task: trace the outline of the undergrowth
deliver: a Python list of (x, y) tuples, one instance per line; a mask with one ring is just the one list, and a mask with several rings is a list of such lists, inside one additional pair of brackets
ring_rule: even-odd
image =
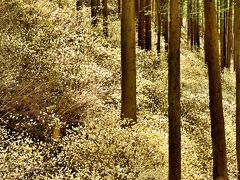
[[(39, 1), (3, 0), (0, 5), (0, 63), (0, 154), (0, 178), (5, 179), (152, 179), (167, 179), (168, 173), (168, 154), (167, 81), (167, 57), (165, 53), (158, 54), (137, 49), (137, 83), (138, 123), (131, 128), (121, 129), (120, 110), (120, 31), (116, 5), (116, 1), (109, 1), (111, 12), (109, 19), (109, 38), (105, 40), (103, 36), (100, 16), (98, 27), (92, 28), (90, 22), (90, 7), (84, 6), (80, 13), (75, 11), (75, 1), (70, 0), (54, 1), (43, 0)], [(203, 49), (198, 52), (191, 52), (187, 45), (182, 40), (181, 59), (181, 83), (182, 157), (182, 179), (211, 179), (212, 166), (210, 125), (207, 71), (203, 57)], [(229, 179), (236, 179), (235, 126), (235, 102), (234, 71), (226, 70), (223, 75), (223, 98), (226, 132)], [(61, 126), (60, 141), (56, 142), (52, 140), (53, 130), (57, 123)]]

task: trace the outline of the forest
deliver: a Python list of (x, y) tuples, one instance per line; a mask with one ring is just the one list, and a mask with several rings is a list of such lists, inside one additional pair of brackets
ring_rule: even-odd
[(143, 180), (203, 180), (212, 179), (217, 180), (240, 179), (240, 0), (73, 0), (0, 0), (0, 179), (34, 179), (126, 180), (130, 179)]

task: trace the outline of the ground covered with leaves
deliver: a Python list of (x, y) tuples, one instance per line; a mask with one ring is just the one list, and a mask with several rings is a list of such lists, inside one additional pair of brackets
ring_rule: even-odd
[[(92, 29), (90, 18), (90, 8), (85, 6), (78, 14), (75, 9), (75, 1), (71, 0), (54, 1), (42, 0), (38, 1), (4, 0), (0, 3), (0, 137), (0, 178), (5, 179), (167, 179), (168, 169), (168, 153), (167, 80), (167, 57), (165, 53), (157, 54), (155, 50), (148, 52), (137, 49), (137, 89), (138, 123), (130, 128), (121, 129), (120, 110), (120, 24), (115, 1), (110, 1), (109, 6), (111, 13), (109, 17), (109, 38), (104, 38), (102, 31), (102, 20), (99, 16), (99, 26)], [(207, 71), (203, 57), (203, 49), (198, 52), (191, 52), (184, 39), (185, 35), (183, 30), (181, 50), (181, 90), (182, 150), (182, 179), (211, 179), (212, 165), (212, 156), (211, 145)], [(227, 147), (228, 169), (230, 179), (236, 178), (235, 127), (235, 83), (233, 70), (227, 70), (222, 74)], [(61, 126), (60, 141), (52, 140), (53, 129), (57, 126)]]

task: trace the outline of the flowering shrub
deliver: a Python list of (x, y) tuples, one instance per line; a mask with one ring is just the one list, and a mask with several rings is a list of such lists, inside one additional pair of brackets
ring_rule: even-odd
[[(5, 0), (0, 4), (0, 94), (0, 177), (6, 179), (167, 179), (168, 173), (168, 128), (167, 77), (168, 73), (167, 64), (167, 57), (165, 53), (158, 54), (137, 49), (137, 83), (138, 123), (130, 128), (121, 128), (122, 120), (119, 119), (120, 109), (120, 42), (120, 24), (117, 13), (117, 2), (112, 0), (108, 2), (111, 10), (109, 18), (109, 39), (104, 39), (102, 31), (101, 16), (98, 27), (91, 27), (90, 14), (90, 8), (86, 5), (78, 14), (75, 9), (75, 1), (71, 0), (41, 0), (37, 1)], [(181, 92), (182, 146), (182, 179), (211, 179), (212, 166), (210, 124), (210, 119), (208, 103), (208, 87), (207, 70), (204, 63), (202, 50), (197, 54), (188, 50), (187, 46), (184, 42), (181, 51)], [(225, 117), (229, 179), (236, 179), (235, 131), (234, 72), (226, 71), (223, 76), (223, 100)], [(58, 133), (53, 133), (55, 128), (60, 126), (60, 140), (52, 138)]]

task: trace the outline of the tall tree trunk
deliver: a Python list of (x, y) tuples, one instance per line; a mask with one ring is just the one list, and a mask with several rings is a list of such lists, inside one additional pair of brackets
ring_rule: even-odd
[(105, 37), (108, 37), (108, 13), (107, 0), (102, 0), (103, 12), (103, 32)]
[(97, 16), (98, 4), (98, 0), (91, 0), (91, 22), (94, 27), (98, 26), (97, 25)]
[(226, 5), (226, 0), (220, 0), (220, 8), (221, 6), (220, 11), (220, 42), (221, 47), (220, 49), (221, 54), (220, 52), (221, 61), (221, 68), (223, 69), (226, 65), (226, 11), (225, 13)]
[(130, 126), (135, 123), (136, 123), (136, 60), (135, 33), (135, 1), (133, 0), (123, 0), (122, 2), (122, 6), (121, 29), (121, 57), (122, 79), (121, 88), (122, 92), (121, 101), (122, 102), (121, 113), (121, 117), (122, 119), (127, 118), (130, 120), (127, 124), (124, 124), (124, 126)]
[(168, 66), (168, 101), (169, 107), (168, 111), (169, 121), (169, 180), (181, 180), (181, 133), (180, 128), (181, 124), (180, 119), (180, 36), (181, 32), (180, 11), (180, 0), (170, 0), (170, 11), (169, 34), (169, 43)]
[(145, 46), (146, 50), (151, 50), (151, 0), (146, 0), (146, 4), (145, 6), (146, 10), (145, 15), (145, 24), (146, 28), (145, 35)]
[(168, 52), (168, 32), (169, 34), (168, 29), (168, 0), (163, 0), (163, 18), (162, 16), (163, 22), (163, 34), (165, 41), (165, 51)]
[(238, 179), (240, 179), (240, 1), (236, 1), (235, 3), (234, 12), (234, 58), (236, 70), (236, 141), (237, 159), (238, 175)]
[(135, 15), (136, 19), (138, 19), (139, 7), (139, 0), (135, 0)]
[(204, 17), (204, 12), (202, 12), (201, 15), (202, 16), (201, 23), (201, 36), (204, 40), (205, 33), (205, 29), (204, 22), (205, 22)]
[(192, 29), (191, 31), (192, 27), (191, 16), (192, 12), (191, 7), (192, 9), (192, 0), (188, 0), (187, 13), (187, 21), (188, 27), (187, 25), (188, 29), (188, 41), (191, 42), (191, 35)]
[(194, 7), (193, 9), (194, 6), (193, 1), (195, 0), (190, 0), (190, 21), (191, 25), (190, 34), (190, 38), (191, 50), (193, 50), (194, 42), (194, 26), (193, 22), (194, 12)]
[(161, 5), (159, 1), (160, 0), (156, 0), (157, 17), (157, 52), (160, 53), (161, 45), (161, 23), (162, 25), (161, 21), (162, 23), (161, 12)]
[(196, 44), (199, 50), (200, 46), (200, 17), (199, 19), (200, 11), (200, 5), (199, 0), (195, 0), (197, 1), (197, 32), (196, 37), (197, 35), (196, 40)]
[(204, 0), (205, 25), (205, 59), (207, 60), (208, 68), (209, 83), (210, 105), (211, 127), (211, 131), (213, 154), (213, 179), (222, 179), (227, 180), (227, 172), (226, 151), (226, 146), (225, 135), (224, 122), (222, 102), (222, 93), (220, 72), (219, 55), (218, 37), (216, 17), (215, 2), (214, 0)]
[(138, 29), (138, 46), (142, 49), (146, 48), (145, 47), (145, 0), (140, 0), (140, 4), (139, 17), (138, 26), (139, 24)]
[(118, 13), (120, 16), (121, 10), (121, 0), (118, 0)]
[(227, 32), (228, 30), (227, 35), (227, 49), (226, 64), (226, 68), (230, 68), (232, 54), (232, 50), (233, 36), (232, 31), (233, 25), (232, 21), (233, 11), (232, 7), (233, 1), (231, 0), (229, 2), (229, 6), (227, 14)]
[(221, 14), (220, 16), (221, 12), (221, 2), (220, 1), (222, 0), (216, 0), (215, 5), (216, 3), (217, 11), (217, 28), (219, 32), (220, 30), (220, 18)]
[(199, 51), (200, 45), (200, 39), (199, 32), (200, 34), (199, 29), (199, 2), (198, 0), (194, 0), (195, 2), (194, 7), (195, 11), (194, 18), (194, 45), (197, 51), (198, 49)]
[(152, 0), (151, 8), (152, 6), (151, 10), (152, 18), (151, 18), (154, 25), (154, 29), (155, 28), (156, 22), (156, 12), (155, 14), (156, 10), (156, 3), (155, 5), (156, 1), (157, 0)]

